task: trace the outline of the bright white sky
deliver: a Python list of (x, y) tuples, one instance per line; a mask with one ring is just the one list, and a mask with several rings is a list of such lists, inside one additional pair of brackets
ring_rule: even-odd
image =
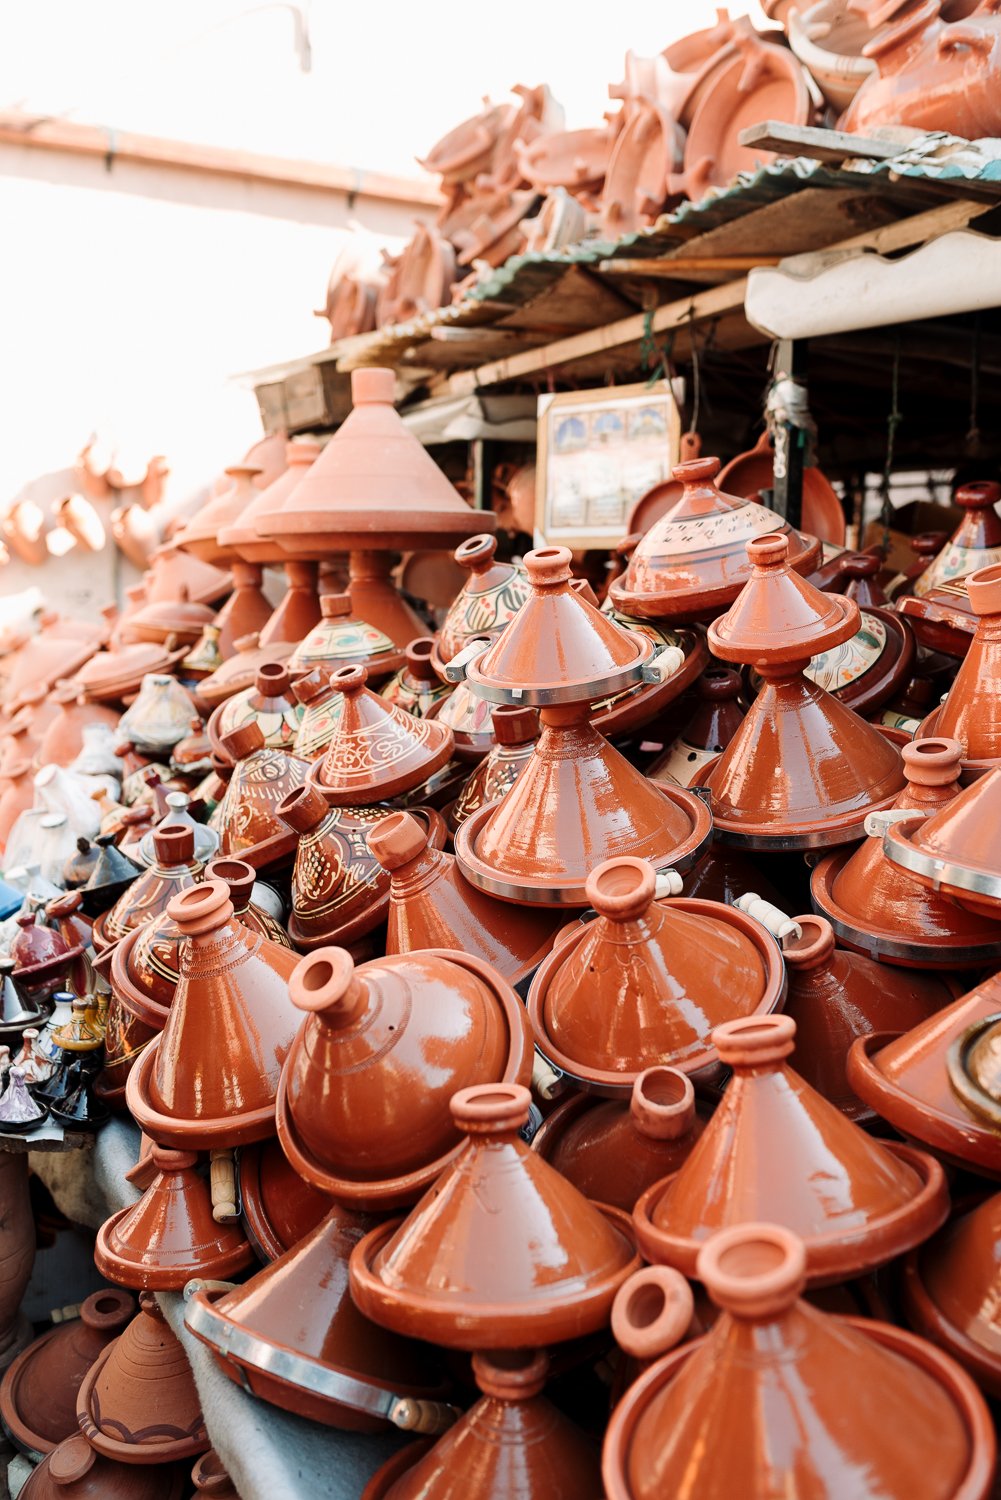
[[(461, 5), (449, 0), (305, 0), (296, 5), (236, 0), (2, 0), (0, 7), (0, 108), (22, 108), (115, 127), (410, 175), (418, 171), (414, 160), (451, 126), (478, 109), (483, 94), (502, 99), (513, 84), (547, 82), (565, 109), (569, 128), (598, 122), (607, 103), (607, 84), (621, 78), (624, 52), (652, 55), (677, 38), (716, 19), (714, 0), (487, 0)], [(306, 19), (312, 52), (312, 72), (301, 72), (295, 42), (296, 14)]]

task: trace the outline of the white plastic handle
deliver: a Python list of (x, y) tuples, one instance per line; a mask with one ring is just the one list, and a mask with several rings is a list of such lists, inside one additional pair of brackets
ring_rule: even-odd
[(681, 669), (685, 662), (685, 653), (680, 647), (666, 646), (659, 651), (643, 669), (643, 680), (653, 683), (663, 683), (670, 679)]
[(471, 641), (456, 654), (445, 666), (445, 675), (450, 682), (459, 683), (465, 679), (467, 668), (475, 659), (485, 651), (490, 643), (486, 638), (478, 637)]
[(655, 898), (659, 900), (680, 895), (683, 889), (683, 880), (676, 870), (670, 869), (663, 871), (658, 871), (656, 875)]
[(758, 921), (782, 943), (791, 938), (798, 938), (803, 934), (799, 924), (774, 905), (752, 892), (739, 897), (732, 903), (736, 908)]

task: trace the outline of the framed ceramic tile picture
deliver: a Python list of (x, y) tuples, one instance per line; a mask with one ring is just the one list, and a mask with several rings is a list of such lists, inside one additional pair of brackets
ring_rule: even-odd
[(608, 548), (627, 534), (629, 518), (636, 501), (652, 487), (669, 478), (679, 458), (680, 417), (669, 382), (661, 380), (652, 385), (640, 384), (586, 391), (541, 395), (538, 404), (538, 454), (536, 508), (536, 543), (565, 545), (575, 549)]

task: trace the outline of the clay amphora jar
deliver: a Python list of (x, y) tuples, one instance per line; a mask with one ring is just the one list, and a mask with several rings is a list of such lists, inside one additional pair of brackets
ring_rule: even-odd
[[(647, 1258), (693, 1274), (700, 1246), (717, 1230), (749, 1219), (781, 1222), (804, 1239), (810, 1284), (830, 1283), (865, 1273), (921, 1241), (943, 1222), (949, 1208), (944, 1172), (934, 1159), (910, 1146), (876, 1142), (807, 1084), (786, 1062), (795, 1045), (796, 1023), (789, 1015), (735, 1020), (717, 1028), (712, 1038), (721, 1059), (735, 1073), (713, 1118), (679, 1172), (648, 1190), (635, 1206), (634, 1218), (639, 1242)], [(782, 1174), (774, 1173), (770, 1135), (786, 1144), (798, 1143)], [(728, 1185), (723, 1195), (712, 1186), (722, 1181)]]
[[(715, 827), (722, 840), (760, 849), (790, 849), (844, 843), (859, 835), (868, 812), (889, 806), (904, 784), (899, 753), (880, 733), (803, 675), (810, 657), (853, 636), (858, 625), (858, 606), (842, 596), (822, 593), (792, 571), (786, 536), (771, 534), (747, 543), (752, 574), (729, 611), (709, 628), (709, 647), (720, 659), (751, 664), (765, 681), (736, 735), (715, 764), (700, 773), (699, 783), (710, 789)], [(776, 764), (786, 768), (781, 779), (773, 775)]]
[(303, 1240), (243, 1285), (229, 1289), (195, 1284), (184, 1314), (188, 1328), (215, 1352), (220, 1370), (270, 1404), (329, 1426), (360, 1432), (380, 1431), (391, 1423), (413, 1427), (416, 1415), (429, 1404), (424, 1416), (447, 1415), (430, 1407), (448, 1394), (436, 1352), (396, 1336), (369, 1322), (355, 1307), (349, 1291), (347, 1270), (351, 1251), (377, 1220), (336, 1205)]
[(300, 1242), (329, 1212), (332, 1206), (331, 1199), (298, 1176), (290, 1166), (276, 1138), (256, 1145), (242, 1148), (238, 1161), (240, 1198), (244, 1229), (258, 1259), (264, 1264), (276, 1260)]
[(639, 1072), (661, 1061), (687, 1073), (718, 1072), (718, 1062), (710, 1039), (716, 1025), (735, 1016), (764, 1015), (782, 1004), (786, 980), (777, 942), (758, 922), (731, 907), (686, 898), (656, 902), (656, 871), (645, 861), (622, 856), (599, 865), (588, 878), (584, 895), (599, 917), (554, 948), (533, 979), (527, 1003), (537, 1045), (549, 1061), (582, 1086), (607, 1093), (629, 1093)]
[(501, 705), (494, 708), (491, 716), (493, 734), (497, 742), (472, 773), (454, 805), (448, 819), (453, 832), (471, 815), (487, 804), (499, 801), (506, 795), (531, 758), (540, 730), (538, 711), (533, 708)]
[(127, 1293), (110, 1288), (87, 1297), (81, 1305), (79, 1318), (56, 1326), (29, 1345), (6, 1370), (0, 1389), (0, 1406), (5, 1426), (21, 1449), (31, 1454), (45, 1454), (78, 1431), (76, 1412), (77, 1393), (84, 1376), (108, 1343), (119, 1334), (136, 1312), (134, 1300)]
[[(978, 771), (1001, 764), (1001, 562), (972, 573), (964, 582), (977, 623), (972, 642), (943, 703), (925, 720), (919, 733), (950, 737), (960, 742), (965, 767)], [(1001, 520), (996, 521), (1001, 532)]]
[(343, 694), (344, 700), (339, 719), (322, 760), (314, 761), (308, 770), (307, 783), (321, 792), (330, 805), (364, 806), (396, 797), (421, 785), (449, 762), (453, 747), (452, 731), (437, 721), (416, 718), (387, 703), (366, 687), (367, 673), (365, 666), (348, 666), (331, 673), (330, 683)]
[(168, 1464), (141, 1467), (112, 1460), (98, 1453), (81, 1433), (76, 1432), (60, 1443), (29, 1476), (20, 1492), (25, 1500), (182, 1500), (186, 1492), (185, 1477), (182, 1467)]
[(906, 1258), (903, 1285), (907, 1320), (914, 1329), (941, 1347), (969, 1371), (983, 1391), (995, 1398), (1001, 1396), (1001, 1343), (993, 1314), (998, 1286), (997, 1246), (1001, 1235), (1001, 1198), (997, 1194), (955, 1216), (932, 1238)]
[[(274, 540), (261, 535), (256, 524), (259, 515), (281, 504), (323, 450), (317, 441), (301, 438), (287, 441), (285, 449), (285, 469), (265, 487), (258, 490), (238, 516), (220, 529), (219, 540), (222, 545), (248, 562), (259, 564), (280, 564), (287, 561), (288, 556)], [(286, 620), (289, 625), (305, 624), (296, 634), (274, 635), (275, 639), (300, 641), (319, 617), (314, 585), (313, 590), (312, 619), (300, 618), (298, 609)]]
[(870, 1125), (875, 1118), (873, 1110), (859, 1099), (847, 1082), (845, 1069), (849, 1050), (856, 1037), (907, 1030), (941, 1010), (953, 997), (945, 978), (887, 967), (859, 954), (836, 949), (834, 931), (826, 918), (806, 915), (795, 918), (802, 935), (785, 941), (783, 949), (789, 984), (784, 1010), (796, 1020), (796, 1071), (827, 1100), (856, 1122)]
[(228, 486), (205, 503), (174, 538), (177, 547), (205, 562), (217, 565), (228, 565), (232, 555), (232, 549), (220, 543), (219, 533), (237, 521), (250, 503), (256, 499), (260, 492), (254, 481), (263, 472), (258, 465), (245, 462), (227, 467), (224, 472), (232, 482)]
[(11, 831), (21, 814), (33, 807), (35, 798), (34, 769), (31, 759), (24, 758), (8, 763), (0, 793), (0, 854)]
[(315, 760), (325, 752), (341, 715), (344, 699), (340, 691), (329, 683), (329, 675), (325, 669), (317, 668), (297, 678), (293, 686), (293, 691), (303, 710), (292, 749), (297, 758), (309, 761)]
[(406, 647), (405, 664), (381, 690), (380, 695), (387, 701), (417, 717), (428, 717), (431, 709), (450, 695), (453, 686), (440, 681), (432, 663), (432, 653), (436, 642), (430, 637), (419, 637)]
[(123, 1333), (100, 1354), (81, 1383), (77, 1403), (77, 1424), (98, 1454), (133, 1465), (156, 1466), (195, 1456), (209, 1447), (194, 1380), (184, 1350), (166, 1322), (153, 1293), (146, 1291), (140, 1295), (140, 1311)]
[(285, 829), (277, 814), (277, 808), (287, 794), (305, 784), (308, 763), (283, 750), (267, 747), (259, 722), (250, 721), (223, 736), (222, 747), (226, 755), (233, 759), (235, 767), (214, 819), (220, 835), (220, 850), (225, 855), (238, 855), (284, 833)]
[(550, 1360), (542, 1351), (513, 1350), (473, 1355), (473, 1373), (482, 1397), (427, 1453), (414, 1445), (388, 1461), (370, 1481), (362, 1500), (491, 1500), (546, 1500), (572, 1495), (577, 1500), (603, 1500), (598, 1448), (593, 1441), (542, 1395)]
[(549, 951), (562, 918), (561, 914), (520, 908), (494, 900), (464, 880), (453, 856), (433, 846), (429, 829), (407, 812), (393, 812), (374, 825), (367, 834), (368, 848), (390, 877), (388, 925), (385, 950), (389, 954), (408, 953), (430, 948), (453, 949), (482, 959), (514, 986), (533, 971)]
[(648, 531), (631, 555), (624, 577), (611, 583), (609, 593), (615, 606), (631, 616), (669, 620), (710, 620), (734, 600), (750, 574), (745, 545), (748, 540), (769, 533), (782, 533), (790, 539), (790, 565), (803, 574), (812, 571), (820, 555), (820, 542), (790, 530), (780, 516), (751, 500), (722, 493), (714, 483), (720, 467), (718, 458), (699, 458), (674, 467), (674, 478), (684, 486), (680, 499)]
[(268, 1137), (273, 1132), (274, 1102), (279, 1074), (300, 1018), (288, 998), (287, 983), (298, 961), (291, 951), (251, 931), (235, 918), (226, 883), (213, 880), (181, 893), (170, 902), (167, 913), (188, 940), (180, 948), (180, 978), (163, 1033), (142, 1053), (128, 1080), (126, 1097), (134, 1117), (154, 1139), (182, 1150), (231, 1146)]
[(253, 688), (246, 689), (228, 698), (214, 710), (208, 721), (207, 730), (214, 750), (224, 752), (224, 736), (248, 723), (256, 723), (261, 730), (266, 746), (271, 749), (288, 749), (292, 746), (302, 714), (302, 707), (294, 697), (290, 672), (282, 661), (262, 661), (256, 669)]
[(309, 1017), (297, 1035), (282, 1076), (277, 1115), (279, 1137), (288, 1160), (304, 1179), (345, 1203), (373, 1210), (413, 1202), (462, 1150), (462, 1138), (448, 1106), (455, 1089), (495, 1078), (519, 1084), (530, 1079), (533, 1053), (525, 1012), (513, 990), (484, 961), (458, 952), (433, 949), (369, 962), (356, 968), (343, 948), (322, 948), (299, 963), (289, 985), (293, 1003)]
[(495, 638), (506, 626), (529, 596), (531, 591), (525, 571), (514, 564), (496, 561), (497, 542), (490, 533), (481, 533), (462, 543), (454, 553), (455, 561), (469, 571), (469, 576), (450, 606), (436, 639), (432, 660), (438, 675), (444, 677), (444, 666), (474, 638)]
[(52, 690), (51, 700), (59, 709), (40, 738), (38, 749), (39, 765), (52, 763), (67, 767), (76, 759), (83, 747), (85, 726), (103, 724), (113, 730), (117, 728), (119, 715), (109, 708), (97, 703), (88, 703), (76, 687), (68, 682)]
[[(593, 1205), (521, 1140), (532, 1097), (526, 1087), (508, 1083), (479, 1085), (461, 1090), (451, 1100), (453, 1120), (468, 1142), (406, 1218), (374, 1229), (353, 1249), (350, 1267), (352, 1296), (362, 1313), (390, 1329), (458, 1348), (524, 1348), (565, 1341), (599, 1329), (606, 1322), (617, 1287), (638, 1265), (626, 1216), (615, 1209)], [(525, 1223), (534, 1225), (531, 1237), (524, 1236)]]
[(1001, 920), (1001, 863), (995, 834), (1001, 802), (1001, 767), (987, 772), (927, 818), (891, 823), (884, 832), (884, 849), (890, 861), (926, 889), (949, 896), (964, 908), (994, 922)]
[[(953, 969), (978, 967), (1001, 955), (1001, 927), (995, 920), (964, 911), (952, 901), (924, 887), (888, 859), (883, 848), (882, 827), (878, 827), (858, 848), (826, 856), (814, 869), (810, 880), (814, 906), (828, 918), (844, 944), (888, 963), (923, 968)], [(919, 819), (951, 804), (959, 791), (961, 746), (955, 739), (921, 738), (902, 748), (906, 785), (894, 803), (894, 810), (913, 810)], [(894, 1025), (876, 1029), (897, 1030)]]
[(545, 1120), (533, 1138), (531, 1145), (586, 1197), (631, 1213), (638, 1197), (655, 1182), (679, 1169), (704, 1129), (711, 1112), (710, 1105), (697, 1100), (690, 1080), (677, 1069), (656, 1065), (637, 1075), (630, 1098), (593, 1100), (580, 1093), (563, 1100)]
[[(194, 856), (194, 838), (190, 828), (164, 826), (153, 831), (155, 862), (133, 880), (111, 908), (96, 921), (93, 930), (95, 947), (99, 950), (119, 940), (134, 928), (161, 916), (173, 896), (192, 885), (201, 877), (203, 868)], [(90, 891), (93, 880), (93, 876), (85, 890)], [(94, 876), (101, 872), (99, 865)]]
[[(932, 1500), (985, 1500), (991, 1491), (996, 1446), (987, 1408), (969, 1377), (950, 1359), (923, 1341), (889, 1324), (824, 1313), (802, 1299), (809, 1258), (802, 1241), (782, 1226), (750, 1222), (716, 1234), (700, 1251), (697, 1273), (721, 1314), (708, 1335), (656, 1361), (629, 1389), (614, 1413), (604, 1441), (602, 1470), (607, 1500), (654, 1500), (668, 1494), (739, 1495), (758, 1500), (781, 1493), (869, 1500), (917, 1494)], [(627, 1349), (647, 1358), (677, 1342), (680, 1331), (672, 1306), (683, 1294), (664, 1270), (625, 1286), (615, 1308), (617, 1336)]]
[(651, 779), (667, 781), (680, 786), (689, 786), (697, 772), (725, 749), (739, 729), (744, 716), (744, 709), (740, 703), (741, 683), (739, 673), (729, 668), (714, 665), (705, 669), (694, 688), (695, 704), (691, 715), (672, 741), (650, 767), (648, 773)]
[(180, 1291), (192, 1277), (226, 1278), (246, 1268), (253, 1261), (253, 1252), (238, 1223), (217, 1223), (213, 1217), (211, 1194), (207, 1180), (199, 1173), (196, 1153), (165, 1149), (153, 1143), (151, 1155), (157, 1174), (138, 1202), (112, 1215), (99, 1229), (94, 1258), (99, 1271), (110, 1280), (137, 1290)]
[(365, 665), (373, 682), (381, 682), (404, 666), (404, 654), (389, 636), (357, 615), (349, 593), (323, 594), (320, 599), (321, 620), (296, 647), (288, 664), (291, 671), (310, 671), (320, 666), (330, 671), (349, 665)]
[(191, 1476), (197, 1494), (207, 1493), (219, 1500), (241, 1500), (221, 1460), (214, 1450), (210, 1450), (196, 1461)]

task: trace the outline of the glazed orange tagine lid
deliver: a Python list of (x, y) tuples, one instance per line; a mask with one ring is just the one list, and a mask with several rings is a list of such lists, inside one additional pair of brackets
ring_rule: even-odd
[[(971, 644), (943, 703), (925, 721), (920, 732), (954, 737), (962, 746), (964, 765), (983, 770), (1001, 762), (1001, 696), (997, 690), (1001, 677), (1001, 562), (970, 574), (965, 583), (970, 605), (977, 618), (977, 625)], [(1001, 530), (1001, 518), (996, 522)]]
[(892, 823), (884, 831), (884, 849), (890, 861), (928, 889), (946, 894), (965, 908), (1001, 923), (1001, 847), (997, 835), (1001, 813), (1001, 768), (986, 773), (930, 817)]
[[(951, 1359), (917, 1337), (889, 1324), (828, 1314), (800, 1299), (808, 1276), (805, 1244), (784, 1226), (750, 1222), (716, 1234), (699, 1253), (697, 1273), (721, 1313), (709, 1335), (658, 1360), (629, 1389), (613, 1415), (603, 1446), (603, 1475), (607, 1500), (663, 1500), (667, 1496), (741, 1496), (743, 1500), (770, 1500), (779, 1495), (877, 1500), (919, 1495), (926, 1500), (986, 1500), (992, 1489), (996, 1442), (987, 1406), (972, 1381)], [(615, 1329), (623, 1347), (650, 1356), (650, 1326), (664, 1319), (662, 1351), (678, 1340), (678, 1319), (669, 1315), (683, 1294), (670, 1272), (626, 1284), (616, 1303)]]
[(758, 1217), (781, 1222), (805, 1241), (809, 1279), (814, 1285), (842, 1280), (875, 1268), (922, 1240), (943, 1222), (949, 1207), (944, 1173), (937, 1161), (912, 1147), (877, 1142), (811, 1088), (786, 1062), (795, 1045), (796, 1023), (791, 1017), (776, 1015), (728, 1022), (716, 1029), (712, 1039), (721, 1060), (734, 1074), (712, 1119), (679, 1172), (648, 1190), (636, 1205), (634, 1219), (640, 1244), (647, 1257), (693, 1275), (700, 1246), (718, 1229)]
[(912, 1327), (951, 1354), (971, 1374), (983, 1390), (997, 1399), (1001, 1394), (1001, 1337), (996, 1316), (998, 1281), (997, 1247), (1001, 1237), (1001, 1194), (995, 1194), (982, 1203), (952, 1218), (935, 1236), (909, 1255), (905, 1264), (904, 1291), (907, 1318)]
[(858, 628), (858, 605), (844, 596), (822, 593), (791, 569), (787, 536), (771, 534), (747, 543), (751, 575), (732, 607), (708, 629), (710, 649), (720, 659), (751, 665), (765, 679), (740, 728), (720, 757), (696, 779), (710, 791), (714, 824), (723, 841), (756, 848), (778, 850), (848, 842), (861, 835), (867, 813), (889, 806), (904, 784), (899, 752), (882, 734), (803, 675), (811, 656), (850, 638)]
[(363, 806), (411, 791), (446, 765), (452, 755), (453, 737), (450, 728), (434, 720), (418, 719), (384, 700), (367, 688), (367, 668), (355, 665), (341, 668), (331, 674), (330, 683), (343, 694), (343, 707), (323, 757), (311, 764), (307, 779), (331, 804)]

